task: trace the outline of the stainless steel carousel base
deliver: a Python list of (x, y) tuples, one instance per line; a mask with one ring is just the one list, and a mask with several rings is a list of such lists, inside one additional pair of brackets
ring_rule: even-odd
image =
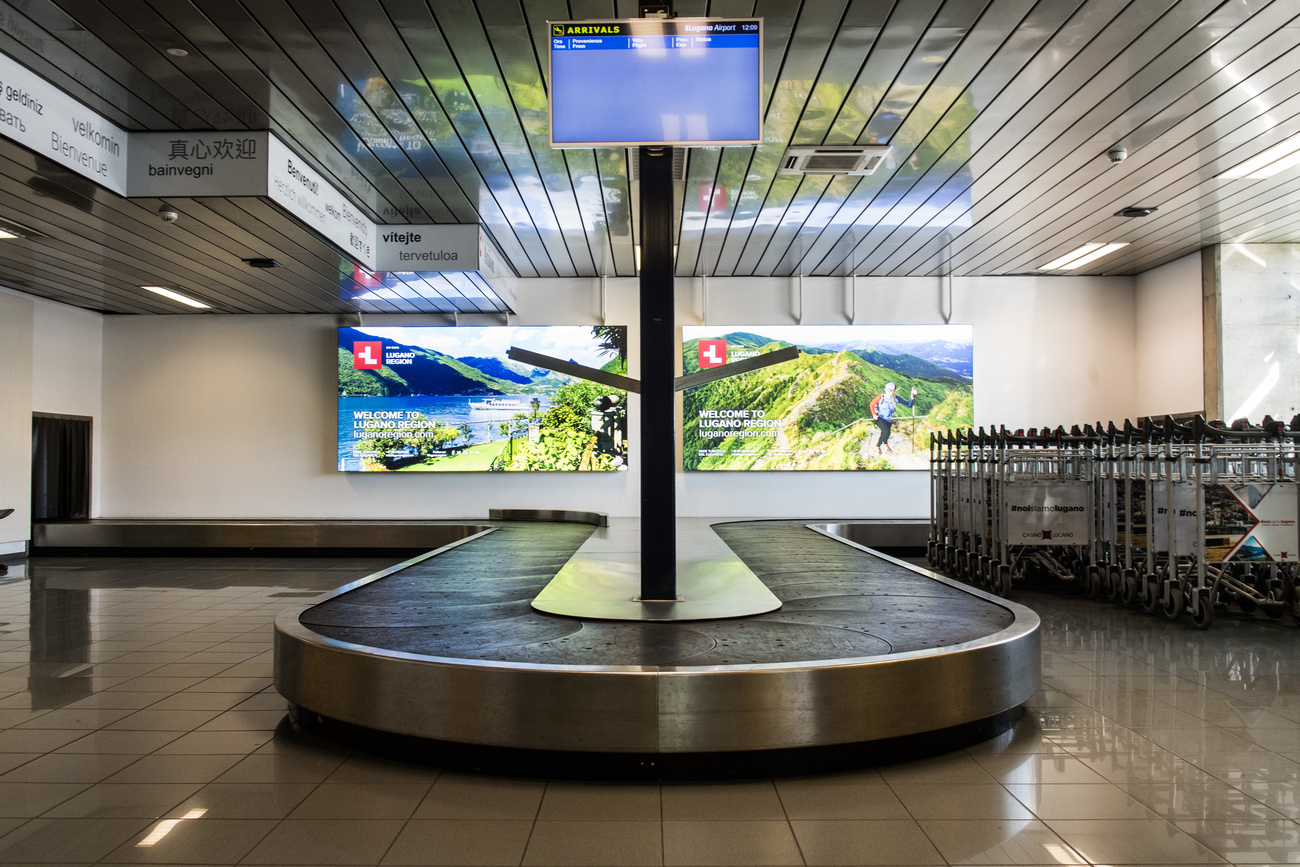
[(680, 520), (677, 529), (677, 599), (673, 601), (640, 599), (640, 556), (642, 540), (638, 529), (626, 523), (596, 530), (531, 604), (540, 612), (572, 617), (611, 620), (662, 622), (723, 619), (761, 614), (780, 609), (781, 602), (709, 526), (700, 526), (698, 521)]
[[(275, 622), (275, 686), (302, 714), (348, 727), (470, 747), (580, 754), (735, 754), (822, 748), (922, 735), (1004, 716), (1034, 693), (1040, 678), (1039, 620), (1032, 611), (882, 555), (867, 553), (786, 521), (783, 532), (754, 557), (801, 561), (804, 570), (787, 583), (771, 572), (787, 603), (785, 610), (751, 619), (678, 624), (576, 621), (529, 611), (510, 582), (521, 579), (507, 552), (528, 550), (528, 539), (511, 540), (512, 526), (457, 543), (340, 590), (327, 601), (285, 612)], [(473, 562), (497, 563), (508, 601), (489, 605), (461, 565), (444, 566), (448, 581), (463, 580), (471, 596), (453, 613), (443, 609), (437, 583), (426, 586), (419, 572), (442, 557), (450, 564), (468, 563), (473, 552), (514, 545)], [(435, 655), (375, 647), (332, 636), (421, 636), (443, 628), (464, 655)], [(910, 619), (898, 636), (924, 637), (917, 649), (890, 653), (890, 641), (871, 637), (928, 606), (937, 613), (930, 625)], [(365, 601), (387, 575), (418, 589), (430, 602)], [(869, 594), (830, 597), (822, 588), (836, 573), (874, 587)], [(956, 621), (961, 606), (971, 609), (957, 643), (925, 649), (924, 643)], [(858, 559), (859, 573), (845, 573), (841, 551)], [(764, 525), (754, 544), (777, 535)], [(983, 634), (969, 624), (997, 623)], [(361, 625), (310, 625), (348, 620)], [(902, 598), (904, 584), (915, 589), (914, 596)], [(420, 626), (423, 610), (435, 625)]]

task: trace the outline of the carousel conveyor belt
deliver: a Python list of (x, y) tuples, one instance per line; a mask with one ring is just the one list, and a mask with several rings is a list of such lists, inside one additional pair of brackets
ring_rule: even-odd
[(276, 685), (306, 720), (466, 747), (645, 757), (802, 750), (886, 741), (1005, 717), (1037, 688), (1040, 668), (1037, 617), (1028, 610), (876, 553), (799, 522), (749, 521), (714, 525), (714, 530), (783, 603), (778, 611), (741, 618), (673, 623), (590, 620), (539, 613), (529, 603), (596, 529), (581, 524), (496, 522), (495, 529), (342, 589), (323, 602), (284, 613), (277, 621)]

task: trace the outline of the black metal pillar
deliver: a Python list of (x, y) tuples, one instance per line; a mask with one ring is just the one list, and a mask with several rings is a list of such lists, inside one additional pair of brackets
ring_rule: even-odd
[(640, 214), (641, 236), (640, 292), (641, 470), (641, 599), (646, 600), (672, 600), (676, 599), (675, 478), (675, 390), (674, 267), (672, 245), (672, 175), (673, 149), (669, 147), (641, 147), (640, 152)]

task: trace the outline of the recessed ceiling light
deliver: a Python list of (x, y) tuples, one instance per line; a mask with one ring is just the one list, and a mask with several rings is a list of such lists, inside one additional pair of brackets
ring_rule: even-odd
[(24, 225), (6, 219), (0, 218), (0, 239), (22, 239), (31, 240), (43, 237), (40, 233)]
[(1060, 258), (1040, 267), (1039, 271), (1054, 270), (1074, 270), (1124, 247), (1128, 246), (1128, 242), (1110, 243), (1094, 243), (1086, 244)]
[(188, 56), (188, 51), (181, 48), (167, 48), (166, 53), (175, 57), (184, 57)]
[(142, 286), (141, 288), (150, 291), (194, 308), (210, 309), (209, 305), (166, 288), (155, 286)]
[(1238, 179), (1263, 179), (1268, 178), (1300, 163), (1300, 136), (1292, 136), (1283, 142), (1268, 149), (1254, 157), (1228, 169), (1219, 177)]

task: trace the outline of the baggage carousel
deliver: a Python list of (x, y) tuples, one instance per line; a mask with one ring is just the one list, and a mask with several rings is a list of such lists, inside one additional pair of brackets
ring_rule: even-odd
[(490, 528), (337, 590), (324, 600), (286, 611), (276, 621), (275, 684), (304, 726), (373, 751), (444, 766), (562, 777), (669, 778), (801, 773), (942, 752), (996, 735), (1011, 724), (1040, 681), (1039, 621), (1034, 612), (855, 543), (851, 538), (871, 538), (859, 525), (809, 524), (788, 521), (680, 522), (680, 541), (717, 535), (781, 602), (779, 610), (746, 617), (670, 622), (585, 619), (537, 611), (532, 602), (562, 568), (591, 550), (607, 550), (620, 532), (637, 537), (635, 522), (614, 520), (608, 528), (568, 522), (489, 521)]

